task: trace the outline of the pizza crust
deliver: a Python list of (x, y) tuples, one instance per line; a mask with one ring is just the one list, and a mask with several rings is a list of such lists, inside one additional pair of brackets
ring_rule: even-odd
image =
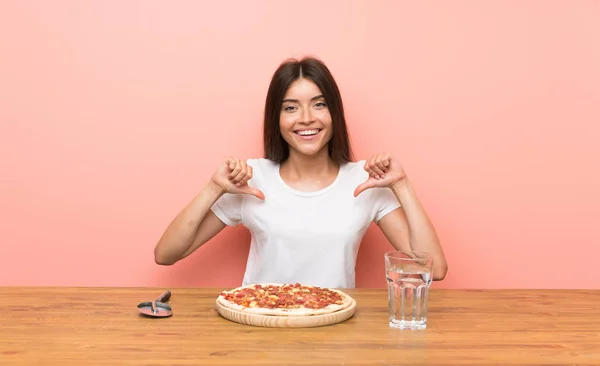
[[(229, 301), (224, 298), (222, 294), (218, 295), (217, 302), (224, 307), (236, 311), (251, 314), (273, 316), (310, 316), (330, 314), (340, 311), (349, 307), (353, 301), (351, 297), (345, 293), (336, 289), (322, 288), (323, 289), (338, 293), (341, 296), (342, 304), (331, 304), (323, 308), (318, 309), (306, 308), (276, 308), (254, 307), (245, 307)], [(260, 285), (264, 287), (271, 286), (282, 286), (285, 284), (269, 283), (261, 283), (243, 286), (227, 291), (222, 291), (225, 293), (234, 293), (247, 288), (253, 288), (257, 285)], [(315, 287), (317, 286), (302, 285), (306, 287)]]

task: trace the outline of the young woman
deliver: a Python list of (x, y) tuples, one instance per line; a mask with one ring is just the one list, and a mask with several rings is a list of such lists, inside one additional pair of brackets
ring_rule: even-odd
[(328, 68), (319, 60), (312, 58), (285, 61), (274, 73), (267, 93), (264, 118), (264, 140), (265, 158), (244, 160), (233, 157), (227, 158), (195, 198), (182, 210), (168, 227), (155, 248), (155, 259), (158, 264), (171, 265), (188, 256), (226, 227), (241, 224), (251, 232), (251, 244), (243, 285), (255, 283), (300, 283), (333, 288), (355, 287), (355, 264), (359, 245), (371, 222), (376, 222), (394, 248), (401, 250), (416, 250), (429, 252), (434, 260), (433, 279), (440, 280), (446, 276), (447, 264), (435, 230), (419, 201), (401, 164), (388, 153), (378, 153), (366, 161), (353, 162), (340, 91)]

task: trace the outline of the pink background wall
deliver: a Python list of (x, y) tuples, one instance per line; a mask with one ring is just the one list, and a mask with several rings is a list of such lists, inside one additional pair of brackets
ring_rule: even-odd
[[(455, 1), (451, 2), (345, 1), (221, 1), (3, 1), (0, 7), (0, 285), (151, 286), (235, 286), (241, 281), (250, 237), (243, 229), (228, 229), (189, 258), (172, 267), (158, 267), (153, 260), (153, 247), (171, 219), (194, 196), (226, 154), (249, 157), (261, 155), (261, 116), (268, 80), (279, 63), (288, 56), (317, 55), (329, 65), (342, 88), (356, 154), (361, 160), (380, 150), (390, 150), (404, 164), (441, 237), (451, 267), (446, 280), (434, 286), (458, 288), (600, 288), (600, 274), (591, 266), (600, 263), (600, 142), (600, 3), (592, 1)], [(384, 287), (382, 253), (391, 248), (374, 226), (366, 236), (359, 255), (357, 287)]]

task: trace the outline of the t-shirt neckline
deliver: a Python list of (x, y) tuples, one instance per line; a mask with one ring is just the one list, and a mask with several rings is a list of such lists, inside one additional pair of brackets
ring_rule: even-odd
[(338, 183), (340, 181), (343, 170), (346, 164), (340, 164), (336, 177), (332, 183), (326, 187), (320, 190), (316, 191), (301, 191), (293, 188), (286, 183), (281, 176), (280, 171), (281, 164), (278, 164), (276, 172), (277, 179), (282, 186), (287, 190), (294, 194), (299, 196), (310, 197), (318, 196), (326, 193), (334, 188)]

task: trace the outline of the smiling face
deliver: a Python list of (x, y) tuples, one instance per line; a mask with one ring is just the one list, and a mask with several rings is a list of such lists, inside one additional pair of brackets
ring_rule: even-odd
[(312, 57), (306, 57), (299, 60), (291, 59), (282, 63), (272, 76), (267, 92), (265, 103), (263, 121), (263, 142), (265, 158), (280, 164), (284, 162), (292, 155), (303, 157), (315, 155), (331, 159), (335, 164), (342, 164), (353, 160), (341, 95), (337, 85), (330, 71), (322, 61)]
[(281, 108), (280, 117), (280, 131), (283, 138), (288, 144), (290, 148), (290, 154), (298, 153), (303, 155), (312, 156), (321, 154), (328, 155), (328, 144), (332, 137), (332, 118), (323, 94), (316, 84), (310, 80), (305, 78), (301, 78), (294, 81), (286, 91)]

